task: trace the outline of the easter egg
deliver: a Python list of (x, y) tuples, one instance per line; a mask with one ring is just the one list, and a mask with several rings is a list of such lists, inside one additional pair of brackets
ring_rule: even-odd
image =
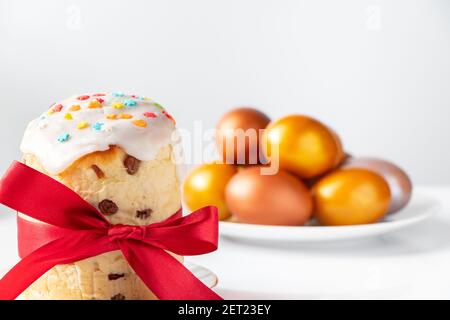
[(315, 216), (320, 224), (330, 226), (347, 225), (368, 224), (376, 222), (383, 218), (389, 209), (391, 198), (389, 186), (383, 177), (367, 169), (356, 169), (339, 169), (327, 175), (318, 181), (314, 186), (312, 191), (313, 193), (315, 209)]
[(342, 167), (345, 168), (363, 168), (371, 170), (377, 173), (383, 177), (389, 185), (392, 197), (388, 213), (392, 213), (398, 211), (407, 205), (411, 198), (413, 186), (411, 180), (406, 172), (401, 168), (393, 163), (386, 160), (375, 158), (354, 158), (350, 157), (345, 161)]
[(278, 159), (280, 168), (287, 170), (304, 179), (310, 179), (323, 174), (333, 168), (342, 160), (344, 153), (342, 149), (342, 144), (336, 133), (320, 122), (310, 117), (301, 115), (290, 115), (270, 123), (264, 132), (262, 145), (264, 149), (266, 156), (271, 162)]
[(225, 190), (226, 186), (229, 181), (237, 171), (235, 166), (223, 164), (212, 163), (199, 166), (189, 173), (185, 180), (183, 187), (183, 195), (186, 206), (193, 211), (201, 208), (205, 206), (217, 206), (219, 213), (219, 219), (222, 220), (226, 219), (231, 215), (225, 203)]
[(328, 127), (334, 139), (337, 146), (338, 154), (337, 152), (336, 160), (334, 166), (334, 168), (338, 167), (340, 165), (344, 162), (348, 155), (344, 150), (342, 142), (338, 134), (332, 129)]
[(261, 175), (261, 167), (254, 166), (240, 170), (229, 182), (226, 189), (226, 202), (229, 209), (238, 222), (251, 224), (272, 225), (298, 226), (303, 225), (309, 220), (312, 214), (313, 206), (312, 198), (308, 189), (297, 177), (283, 170), (278, 171), (275, 175)]
[(264, 129), (270, 121), (269, 117), (262, 112), (253, 108), (241, 107), (227, 112), (219, 121), (216, 127), (217, 131), (216, 136), (216, 143), (220, 154), (224, 162), (228, 164), (245, 164), (243, 165), (263, 163), (263, 160), (260, 156), (260, 145), (261, 129)]

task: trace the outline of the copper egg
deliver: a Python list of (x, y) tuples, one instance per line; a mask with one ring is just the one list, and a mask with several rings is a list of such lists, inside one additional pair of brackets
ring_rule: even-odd
[(261, 175), (259, 166), (241, 169), (229, 182), (226, 188), (225, 197), (227, 205), (229, 209), (238, 222), (245, 223), (269, 225), (280, 225), (293, 226), (304, 225), (311, 217), (313, 209), (313, 204), (312, 197), (308, 189), (301, 180), (286, 171), (282, 170), (278, 171), (275, 175)]
[(216, 142), (218, 149), (223, 161), (229, 164), (260, 164), (264, 162), (264, 157), (260, 155), (260, 143), (262, 131), (270, 122), (270, 118), (262, 112), (256, 109), (248, 107), (240, 107), (232, 110), (223, 115), (216, 127), (217, 131), (216, 138)]

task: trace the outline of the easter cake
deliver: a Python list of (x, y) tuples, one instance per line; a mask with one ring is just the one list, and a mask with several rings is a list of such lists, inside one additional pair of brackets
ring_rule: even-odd
[[(77, 95), (54, 104), (38, 118), (30, 122), (26, 130), (21, 146), (23, 163), (57, 180), (73, 190), (102, 213), (111, 224), (146, 225), (164, 220), (178, 211), (181, 206), (178, 175), (173, 153), (175, 145), (172, 134), (176, 131), (174, 119), (157, 103), (146, 97), (127, 95), (120, 93), (100, 93)], [(27, 299), (155, 299), (154, 295), (144, 284), (128, 264), (120, 251), (113, 251), (70, 264), (55, 266), (33, 283), (21, 296)], [(19, 213), (22, 218), (30, 220), (34, 219)]]

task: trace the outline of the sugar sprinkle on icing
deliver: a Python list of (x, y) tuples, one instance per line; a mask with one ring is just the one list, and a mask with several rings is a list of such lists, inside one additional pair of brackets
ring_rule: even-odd
[(137, 102), (134, 100), (130, 99), (126, 99), (124, 102), (124, 105), (128, 107), (133, 107), (137, 105)]
[(97, 122), (91, 127), (96, 131), (101, 131), (103, 129), (104, 123), (98, 122)]
[(66, 142), (70, 139), (70, 135), (67, 133), (63, 133), (65, 134), (62, 134), (57, 138), (59, 142)]

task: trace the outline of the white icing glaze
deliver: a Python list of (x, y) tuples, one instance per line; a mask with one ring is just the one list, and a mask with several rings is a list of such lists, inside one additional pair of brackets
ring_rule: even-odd
[[(129, 154), (140, 160), (146, 161), (154, 159), (160, 148), (172, 143), (172, 134), (175, 129), (174, 121), (161, 106), (146, 97), (136, 97), (127, 95), (119, 96), (111, 93), (96, 97), (86, 93), (89, 98), (85, 100), (79, 100), (80, 95), (74, 96), (55, 104), (38, 118), (30, 122), (25, 132), (21, 145), (21, 152), (33, 154), (38, 158), (45, 170), (52, 174), (60, 173), (81, 157), (92, 152), (108, 150), (111, 145), (116, 145), (122, 148)], [(107, 119), (109, 114), (127, 114), (131, 115), (132, 119)], [(135, 101), (137, 106), (124, 106), (120, 109), (114, 107), (114, 103), (123, 103), (128, 100)], [(99, 98), (104, 100), (99, 108), (89, 108), (90, 102)], [(133, 123), (137, 120), (143, 120), (148, 126), (140, 127)], [(82, 130), (76, 127), (83, 122), (87, 122), (88, 126)], [(73, 105), (80, 105), (80, 111), (69, 111)], [(68, 134), (70, 139), (62, 142), (57, 139)], [(102, 123), (101, 130), (94, 129), (95, 123)], [(145, 116), (144, 113), (153, 113), (156, 117)], [(58, 105), (62, 105), (62, 110), (51, 112), (58, 109)], [(69, 112), (72, 119), (65, 119)]]

